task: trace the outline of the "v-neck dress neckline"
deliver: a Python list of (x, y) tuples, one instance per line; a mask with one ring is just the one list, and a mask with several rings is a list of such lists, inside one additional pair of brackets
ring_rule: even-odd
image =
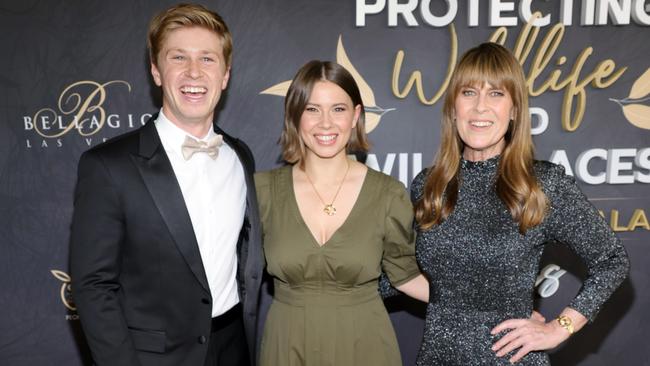
[(289, 185), (290, 190), (289, 194), (290, 196), (289, 200), (293, 203), (292, 211), (296, 217), (296, 219), (311, 238), (313, 244), (320, 248), (326, 247), (329, 243), (333, 241), (340, 231), (345, 230), (348, 222), (352, 220), (356, 214), (359, 206), (359, 201), (364, 199), (369, 174), (371, 176), (370, 168), (368, 168), (364, 176), (361, 188), (352, 207), (352, 208), (344, 220), (338, 228), (336, 228), (332, 234), (325, 242), (321, 244), (316, 237), (302, 215), (294, 187), (293, 174), (292, 169), (288, 169), (289, 173)]

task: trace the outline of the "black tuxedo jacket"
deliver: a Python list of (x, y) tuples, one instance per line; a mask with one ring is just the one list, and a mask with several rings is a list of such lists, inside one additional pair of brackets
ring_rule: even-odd
[[(139, 365), (203, 365), (210, 335), (212, 301), (202, 261), (189, 215), (178, 183), (154, 125), (155, 114), (142, 128), (115, 138), (84, 153), (80, 159), (71, 232), (70, 261), (73, 297), (96, 365), (116, 366)], [(225, 142), (235, 150), (244, 168), (247, 190), (246, 216), (238, 243), (238, 280), (240, 300), (243, 306), (245, 331), (253, 365), (255, 360), (257, 311), (264, 261), (261, 246), (260, 225), (253, 179), (254, 163), (251, 152), (243, 142), (227, 135), (215, 126), (215, 131), (223, 135)]]

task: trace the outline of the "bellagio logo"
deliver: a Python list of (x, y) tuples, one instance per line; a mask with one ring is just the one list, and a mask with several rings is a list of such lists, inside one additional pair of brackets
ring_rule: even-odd
[(59, 97), (56, 110), (52, 108), (43, 108), (37, 111), (31, 119), (25, 119), (25, 129), (32, 129), (41, 136), (47, 138), (57, 138), (75, 130), (80, 136), (89, 136), (99, 132), (106, 122), (106, 112), (103, 106), (107, 95), (107, 87), (114, 85), (122, 85), (127, 87), (130, 93), (131, 89), (130, 84), (122, 80), (114, 80), (101, 84), (94, 81), (77, 81), (65, 88)]
[(641, 103), (650, 101), (650, 67), (633, 84), (628, 97), (619, 100), (612, 98), (609, 99), (618, 104), (622, 109), (623, 113), (628, 121), (635, 126), (644, 129), (650, 129), (650, 106)]
[(66, 319), (70, 320), (74, 320), (78, 319), (78, 315), (76, 313), (76, 307), (73, 301), (71, 291), (71, 277), (66, 273), (62, 271), (58, 270), (51, 270), (50, 272), (54, 277), (62, 282), (60, 289), (60, 298), (63, 304), (71, 313), (66, 315)]
[(136, 128), (144, 124), (152, 114), (145, 113), (139, 115), (110, 113), (106, 108), (106, 103), (110, 94), (115, 94), (116, 91), (131, 91), (131, 85), (123, 80), (114, 80), (101, 83), (89, 80), (83, 80), (72, 83), (63, 89), (54, 108), (46, 107), (40, 109), (30, 116), (23, 116), (24, 131), (35, 133), (25, 139), (25, 148), (45, 148), (54, 147), (59, 148), (64, 145), (64, 136), (71, 133), (83, 137), (83, 141), (89, 146), (105, 141), (106, 137), (100, 137), (97, 133), (106, 127), (111, 129)]
[[(337, 47), (336, 62), (347, 69), (353, 77), (359, 87), (366, 113), (365, 123), (366, 132), (371, 132), (379, 123), (384, 114), (396, 108), (389, 108), (385, 109), (377, 105), (373, 91), (353, 65), (350, 60), (344, 48), (341, 36), (339, 36)], [(291, 79), (275, 85), (259, 93), (285, 97), (291, 83)]]

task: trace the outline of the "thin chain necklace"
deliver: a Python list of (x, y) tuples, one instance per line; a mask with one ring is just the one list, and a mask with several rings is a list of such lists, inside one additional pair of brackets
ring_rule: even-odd
[(332, 216), (336, 214), (336, 209), (333, 205), (342, 187), (342, 186), (346, 179), (350, 167), (349, 160), (346, 159), (347, 165), (346, 171), (332, 200), (328, 205), (323, 199), (317, 190), (314, 184), (307, 173), (305, 168), (305, 174), (314, 191), (321, 202), (324, 206), (323, 210), (328, 216)]

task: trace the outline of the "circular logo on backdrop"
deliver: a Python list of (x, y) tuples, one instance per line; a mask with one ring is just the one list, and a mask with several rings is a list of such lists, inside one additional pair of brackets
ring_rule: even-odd
[(51, 270), (52, 275), (56, 278), (62, 282), (60, 289), (60, 297), (63, 304), (66, 308), (72, 311), (76, 311), (76, 307), (73, 301), (71, 291), (71, 277), (66, 273), (62, 271), (58, 270)]

